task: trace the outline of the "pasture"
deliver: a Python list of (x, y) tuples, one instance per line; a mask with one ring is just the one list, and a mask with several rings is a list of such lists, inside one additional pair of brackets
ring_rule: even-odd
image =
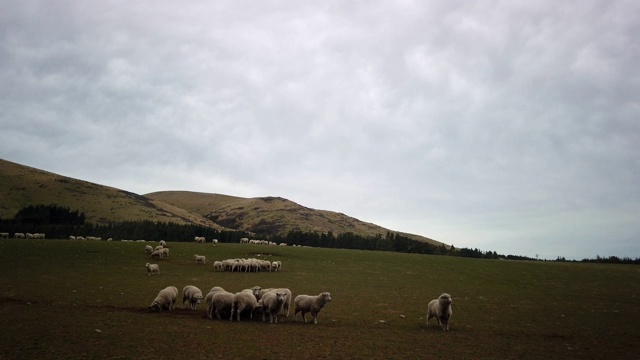
[[(517, 359), (635, 359), (639, 357), (637, 341), (640, 337), (640, 266), (619, 265), (482, 260), (385, 252), (231, 244), (168, 243), (171, 255), (165, 260), (151, 260), (144, 252), (144, 243), (1, 239), (0, 247), (0, 359), (48, 358), (103, 359), (117, 358), (310, 359)], [(182, 288), (187, 284), (197, 285), (205, 295), (212, 286), (220, 286), (233, 293), (253, 286), (290, 288), (294, 296), (329, 291), (334, 299), (320, 312), (317, 325), (293, 322), (293, 312), (276, 325), (248, 319), (238, 322), (206, 319), (206, 304), (200, 304), (195, 312), (181, 307)], [(283, 271), (271, 273), (234, 273), (213, 271), (213, 260), (250, 257), (283, 261)], [(433, 319), (429, 326), (425, 325), (427, 303), (444, 292), (453, 296), (453, 315), (450, 322), (451, 332), (442, 332)], [(180, 291), (176, 310), (154, 313), (146, 309), (160, 289), (170, 285), (176, 286)], [(148, 277), (145, 262), (159, 263), (161, 275)], [(207, 265), (195, 264), (193, 254), (207, 255)]]

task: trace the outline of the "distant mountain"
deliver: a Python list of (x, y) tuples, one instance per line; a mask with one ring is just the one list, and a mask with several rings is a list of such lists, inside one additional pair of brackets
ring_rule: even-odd
[[(387, 231), (396, 232), (371, 223), (365, 222), (338, 212), (308, 208), (286, 199), (279, 197), (268, 197), (246, 198), (217, 194), (182, 191), (164, 191), (145, 194), (146, 197), (181, 208), (199, 214), (224, 227), (250, 232), (264, 234), (285, 234), (293, 229), (305, 232), (314, 231), (321, 233), (326, 233), (330, 231), (336, 234), (348, 232), (366, 236), (386, 235)], [(412, 239), (440, 245), (443, 243), (419, 235), (400, 233)]]
[(397, 232), (332, 211), (311, 209), (284, 198), (274, 197), (243, 198), (226, 195), (183, 191), (164, 191), (141, 195), (111, 187), (97, 184), (60, 175), (0, 159), (0, 218), (13, 218), (18, 211), (29, 205), (47, 205), (54, 204), (68, 207), (73, 211), (78, 210), (85, 214), (87, 222), (98, 224), (112, 222), (149, 220), (185, 224), (195, 224), (222, 230), (239, 230), (260, 234), (285, 234), (292, 230), (325, 233), (330, 231), (336, 234), (350, 232), (364, 236), (385, 235), (389, 231), (420, 241), (441, 245), (438, 241), (417, 235)]

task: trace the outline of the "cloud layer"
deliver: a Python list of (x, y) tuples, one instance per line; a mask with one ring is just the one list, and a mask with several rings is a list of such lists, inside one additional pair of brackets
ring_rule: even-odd
[(196, 2), (160, 1), (5, 1), (0, 12), (0, 119), (3, 134), (0, 157), (65, 175), (141, 193), (179, 189), (245, 196), (282, 196), (309, 207), (339, 211), (396, 230), (420, 234), (454, 245), (528, 256), (580, 258), (611, 255), (640, 257), (640, 121), (640, 74), (636, 64), (640, 51), (634, 36), (640, 32), (640, 4), (634, 1), (518, 2), (362, 2), (236, 1)]

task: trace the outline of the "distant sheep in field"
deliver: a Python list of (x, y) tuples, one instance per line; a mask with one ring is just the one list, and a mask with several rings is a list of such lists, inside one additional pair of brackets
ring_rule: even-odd
[(196, 263), (199, 263), (206, 264), (206, 256), (195, 254), (197, 255), (194, 255)]
[(162, 259), (164, 256), (164, 252), (161, 250), (155, 250), (150, 254), (151, 258), (158, 259)]
[(23, 233), (15, 233), (14, 236), (15, 239), (24, 238), (25, 238), (25, 234)]
[(196, 310), (197, 305), (201, 302), (204, 298), (200, 289), (192, 285), (188, 285), (183, 288), (183, 296), (182, 303), (183, 309), (185, 301), (189, 301), (191, 311), (192, 310)]
[(7, 238), (8, 240), (9, 236), (9, 233), (7, 232), (4, 232), (0, 233), (0, 238)]
[(205, 237), (200, 237), (196, 236), (195, 238), (194, 236), (194, 241), (197, 243), (205, 243), (206, 241)]
[(167, 258), (169, 255), (169, 248), (168, 248), (164, 247), (166, 248), (161, 249), (162, 255), (163, 258)]
[(277, 315), (283, 307), (286, 300), (286, 293), (281, 291), (274, 292), (268, 292), (263, 295), (259, 302), (261, 305), (263, 313), (263, 322), (266, 321), (266, 314), (269, 313), (270, 323), (278, 324), (277, 323), (278, 318)]
[(306, 313), (310, 313), (313, 317), (314, 321), (314, 324), (317, 324), (317, 318), (318, 314), (326, 304), (332, 300), (329, 292), (323, 292), (318, 295), (314, 296), (306, 295), (299, 295), (295, 297), (294, 304), (294, 321), (297, 321), (297, 313), (301, 311), (303, 319), (305, 323), (307, 322), (306, 317)]
[(160, 246), (166, 247), (166, 243), (165, 240), (161, 240), (159, 243)]
[(74, 236), (69, 236), (69, 240), (76, 240), (76, 237)]
[(223, 271), (223, 265), (221, 261), (215, 261), (213, 265), (214, 269), (214, 271), (220, 272)]
[(152, 246), (148, 245), (146, 245), (145, 248), (145, 254), (152, 254), (154, 250)]
[(154, 264), (146, 263), (146, 265), (145, 265), (148, 271), (148, 275), (150, 275), (154, 274), (159, 275), (159, 266), (158, 264)]
[(428, 307), (427, 317), (426, 324), (428, 325), (430, 319), (435, 317), (437, 320), (443, 331), (449, 331), (449, 320), (452, 314), (452, 296), (446, 293), (442, 293), (438, 298), (433, 300), (429, 302)]
[(212, 242), (212, 244), (217, 245), (218, 243), (218, 239), (213, 239)]
[(175, 308), (175, 304), (177, 300), (178, 291), (175, 286), (169, 286), (159, 292), (157, 296), (153, 301), (149, 307), (150, 310), (159, 311), (166, 309), (171, 310)]
[(237, 315), (237, 321), (240, 321), (240, 316), (243, 311), (248, 310), (250, 318), (253, 318), (253, 311), (258, 307), (258, 303), (251, 289), (246, 289), (242, 291), (234, 294), (233, 304), (232, 304), (230, 320), (233, 320), (234, 313), (238, 314)]

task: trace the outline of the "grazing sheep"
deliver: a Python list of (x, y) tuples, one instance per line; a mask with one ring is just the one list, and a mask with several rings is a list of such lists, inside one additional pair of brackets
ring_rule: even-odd
[(220, 261), (215, 261), (213, 265), (214, 269), (214, 271), (218, 271), (219, 272), (223, 271), (223, 263)]
[(294, 320), (297, 321), (297, 313), (301, 311), (303, 319), (306, 324), (307, 321), (305, 317), (306, 313), (311, 313), (314, 319), (314, 324), (317, 324), (317, 316), (320, 311), (326, 304), (332, 300), (329, 292), (323, 292), (318, 295), (314, 296), (306, 295), (299, 295), (295, 297), (294, 304)]
[(156, 259), (162, 259), (164, 254), (162, 250), (155, 250), (150, 254), (151, 258)]
[(212, 301), (213, 295), (214, 295), (219, 292), (226, 292), (222, 287), (216, 286), (214, 286), (205, 297), (205, 299), (207, 306), (207, 316), (211, 319), (212, 319), (213, 309), (212, 310), (213, 305)]
[(145, 254), (149, 254), (153, 253), (154, 250), (152, 246), (148, 245), (146, 245), (145, 248)]
[(270, 323), (275, 323), (276, 325), (278, 319), (277, 315), (283, 307), (286, 300), (286, 293), (281, 291), (274, 292), (268, 292), (264, 294), (260, 300), (261, 305), (263, 313), (263, 322), (266, 321), (266, 315), (268, 312), (270, 319)]
[(169, 255), (169, 248), (162, 248), (161, 251), (162, 252), (162, 256), (163, 258), (167, 258)]
[(159, 245), (155, 247), (154, 250), (162, 250), (164, 247), (165, 246)]
[(76, 237), (74, 236), (69, 236), (69, 240), (76, 240)]
[(166, 308), (166, 309), (171, 310), (175, 308), (175, 304), (177, 299), (178, 291), (175, 286), (169, 286), (164, 289), (160, 291), (149, 307), (150, 310), (161, 311)]
[(196, 236), (195, 238), (194, 236), (194, 241), (197, 243), (205, 243), (206, 241), (205, 237), (200, 237)]
[(260, 300), (265, 293), (269, 292), (273, 292), (280, 291), (285, 292), (286, 296), (286, 300), (282, 308), (286, 318), (289, 316), (289, 312), (292, 299), (292, 294), (289, 288), (271, 288), (263, 289), (259, 286), (255, 286), (251, 289), (256, 299)]
[(194, 255), (196, 263), (199, 263), (206, 264), (206, 256), (196, 255), (198, 254)]
[(185, 301), (189, 300), (191, 310), (196, 310), (197, 305), (201, 302), (204, 298), (200, 289), (192, 285), (188, 285), (183, 288), (183, 298), (182, 303), (183, 309)]
[(443, 331), (449, 331), (449, 320), (452, 314), (452, 296), (446, 293), (442, 293), (438, 298), (433, 300), (429, 302), (428, 307), (427, 317), (426, 324), (428, 325), (430, 319), (435, 317), (437, 320)]
[(229, 314), (228, 317), (231, 318), (231, 311), (233, 307), (234, 298), (234, 294), (223, 290), (221, 291), (215, 292), (211, 298), (211, 307), (210, 311), (209, 318), (213, 318), (213, 314), (215, 311), (216, 319), (221, 320), (223, 315)]
[(243, 311), (248, 310), (251, 319), (253, 314), (253, 310), (258, 307), (258, 302), (251, 289), (246, 289), (242, 291), (235, 293), (233, 303), (231, 310), (231, 315), (230, 320), (233, 320), (233, 314), (236, 313), (237, 315), (237, 321), (240, 321), (240, 316)]
[(164, 246), (162, 247), (166, 247), (166, 243), (165, 240), (161, 240), (159, 243), (159, 245)]
[(145, 265), (148, 271), (148, 275), (157, 274), (159, 274), (159, 268), (158, 264), (154, 264), (146, 263), (146, 265)]

